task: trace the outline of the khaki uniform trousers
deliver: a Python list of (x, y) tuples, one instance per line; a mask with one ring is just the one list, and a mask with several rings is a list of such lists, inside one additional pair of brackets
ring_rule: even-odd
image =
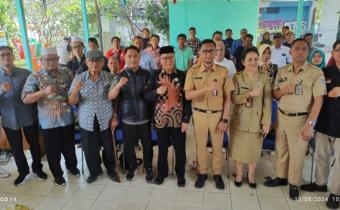
[(301, 184), (304, 162), (308, 146), (308, 141), (303, 140), (301, 134), (306, 122), (308, 116), (299, 116), (293, 117), (284, 115), (278, 111), (278, 122), (276, 132), (276, 151), (277, 155), (276, 166), (276, 176), (280, 178), (288, 178), (288, 182), (293, 185), (298, 186)]
[(316, 151), (315, 155), (316, 163), (316, 167), (315, 176), (317, 185), (327, 185), (330, 169), (331, 158), (333, 153), (334, 159), (335, 157), (333, 176), (332, 174), (330, 192), (336, 195), (340, 195), (340, 138), (334, 138), (319, 132), (316, 132), (315, 140), (316, 144)]
[(207, 148), (208, 134), (210, 134), (213, 153), (212, 151), (212, 171), (214, 175), (221, 175), (223, 166), (223, 150), (222, 152), (224, 133), (218, 133), (216, 130), (218, 124), (221, 120), (222, 115), (222, 111), (215, 113), (206, 113), (200, 112), (193, 110), (193, 114), (194, 128), (196, 139), (197, 156), (198, 164), (198, 174), (208, 174), (208, 153)]

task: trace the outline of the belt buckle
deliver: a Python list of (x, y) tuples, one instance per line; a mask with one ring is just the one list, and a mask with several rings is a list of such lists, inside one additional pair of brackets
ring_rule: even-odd
[(206, 113), (208, 114), (212, 114), (212, 111), (211, 110), (207, 110)]

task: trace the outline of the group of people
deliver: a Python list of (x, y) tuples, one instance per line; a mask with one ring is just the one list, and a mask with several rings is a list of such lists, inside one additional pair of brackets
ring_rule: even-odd
[[(184, 33), (177, 36), (178, 48), (170, 46), (159, 47), (159, 36), (144, 37), (134, 36), (133, 45), (124, 48), (120, 47), (120, 37), (112, 37), (112, 48), (104, 55), (95, 39), (89, 40), (89, 48), (84, 52), (84, 43), (77, 37), (71, 38), (70, 45), (74, 56), (66, 63), (60, 65), (57, 49), (53, 47), (42, 48), (42, 70), (33, 72), (15, 66), (13, 50), (7, 46), (0, 47), (0, 109), (3, 127), (10, 144), (19, 174), (14, 184), (21, 185), (30, 171), (23, 151), (21, 128), (30, 146), (33, 172), (42, 179), (48, 179), (42, 168), (38, 139), (39, 127), (43, 137), (48, 163), (56, 184), (66, 185), (60, 160), (64, 155), (66, 168), (72, 175), (79, 176), (74, 144), (74, 115), (72, 105), (77, 107), (82, 146), (89, 171), (88, 183), (93, 183), (103, 172), (102, 161), (111, 180), (116, 181), (118, 174), (113, 145), (113, 131), (119, 125), (123, 132), (124, 154), (128, 167), (126, 179), (130, 181), (134, 180), (137, 167), (135, 148), (140, 139), (143, 149), (143, 162), (146, 182), (162, 184), (168, 176), (168, 146), (173, 145), (176, 158), (175, 168), (178, 187), (186, 186), (185, 172), (186, 158), (186, 135), (191, 117), (193, 123), (198, 167), (195, 188), (202, 188), (208, 178), (209, 170), (207, 144), (209, 138), (212, 146), (212, 174), (217, 189), (225, 189), (222, 172), (224, 162), (223, 141), (226, 132), (229, 136), (228, 149), (236, 167), (235, 186), (241, 187), (245, 173), (249, 187), (257, 188), (255, 177), (256, 166), (261, 154), (263, 140), (273, 127), (271, 120), (273, 98), (279, 105), (275, 127), (276, 137), (276, 177), (267, 180), (264, 185), (270, 187), (289, 185), (289, 197), (294, 200), (299, 197), (299, 189), (310, 191), (327, 191), (327, 184), (330, 168), (330, 156), (335, 155), (334, 173), (331, 184), (331, 192), (326, 205), (331, 208), (339, 208), (340, 184), (340, 135), (338, 127), (340, 120), (340, 39), (334, 43), (332, 54), (335, 64), (321, 69), (316, 65), (308, 62), (311, 46), (305, 38), (287, 39), (288, 49), (284, 48), (282, 34), (275, 33), (273, 43), (266, 41), (257, 48), (252, 45), (253, 37), (242, 28), (240, 40), (231, 40), (232, 30), (226, 30), (227, 39), (222, 41), (222, 33), (215, 32), (212, 39), (199, 40), (195, 35), (197, 30), (192, 27), (189, 31), (189, 40)], [(315, 136), (317, 158), (316, 183), (302, 185), (302, 173), (309, 140)], [(157, 173), (153, 171), (153, 148), (151, 138), (151, 126), (156, 129), (158, 150)], [(247, 173), (242, 170), (247, 164)], [(100, 147), (104, 150), (100, 156)]]

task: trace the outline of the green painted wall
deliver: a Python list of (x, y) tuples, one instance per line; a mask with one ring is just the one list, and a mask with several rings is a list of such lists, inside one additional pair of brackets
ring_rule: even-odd
[[(233, 30), (234, 38), (239, 38), (239, 31), (243, 28), (247, 28), (249, 33), (253, 34), (255, 38), (258, 24), (259, 8), (259, 0), (177, 0), (177, 4), (173, 4), (173, 0), (169, 0), (170, 39), (170, 43), (175, 46), (177, 45), (176, 38), (179, 33), (184, 33), (188, 35), (188, 28), (192, 26), (196, 27), (197, 33), (197, 37), (201, 39), (211, 38), (213, 31), (219, 30), (223, 32), (223, 40), (224, 38), (224, 33), (225, 29), (230, 28)], [(255, 39), (253, 43), (257, 43)]]

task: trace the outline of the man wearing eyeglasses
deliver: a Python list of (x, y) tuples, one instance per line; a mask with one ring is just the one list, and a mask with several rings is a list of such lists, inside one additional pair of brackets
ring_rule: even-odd
[(88, 68), (86, 64), (85, 65), (84, 44), (80, 37), (72, 37), (71, 42), (71, 46), (72, 52), (74, 56), (67, 62), (67, 68), (68, 68), (72, 71), (73, 75), (77, 75), (87, 70), (88, 70)]
[(231, 103), (231, 92), (235, 89), (232, 81), (228, 76), (228, 70), (224, 67), (214, 64), (214, 60), (216, 53), (216, 45), (214, 41), (210, 39), (206, 39), (201, 42), (200, 46), (199, 55), (202, 61), (200, 65), (193, 66), (187, 73), (184, 89), (185, 91), (185, 96), (187, 100), (192, 100), (192, 104), (194, 128), (197, 144), (198, 172), (198, 177), (195, 184), (195, 188), (202, 188), (207, 178), (208, 166), (207, 160), (208, 156), (206, 147), (208, 139), (208, 135), (210, 134), (213, 151), (212, 166), (213, 176), (217, 189), (224, 189), (225, 186), (221, 175), (223, 166), (223, 152), (222, 152), (224, 132), (227, 131), (229, 115)]
[(13, 184), (18, 185), (22, 184), (29, 173), (29, 166), (23, 150), (23, 142), (22, 129), (26, 138), (26, 139), (30, 146), (30, 150), (32, 158), (32, 170), (40, 179), (47, 179), (47, 174), (42, 171), (42, 167), (40, 153), (40, 148), (38, 140), (38, 119), (36, 105), (34, 104), (27, 105), (23, 103), (20, 97), (22, 89), (26, 80), (30, 73), (27, 69), (19, 68), (14, 65), (15, 56), (14, 56), (12, 47), (7, 46), (1, 46), (0, 51), (0, 109), (2, 124), (3, 128), (8, 139), (15, 161), (19, 175), (15, 180)]
[(68, 93), (73, 77), (72, 73), (69, 69), (57, 67), (59, 58), (55, 47), (42, 48), (42, 53), (41, 60), (43, 68), (42, 70), (32, 73), (27, 79), (22, 91), (21, 98), (25, 104), (32, 104), (37, 103), (39, 121), (44, 140), (48, 163), (55, 180), (55, 183), (59, 185), (65, 185), (66, 181), (63, 177), (63, 172), (60, 164), (61, 154), (63, 154), (67, 168), (72, 175), (79, 176), (80, 172), (77, 168), (77, 162), (74, 144), (74, 123), (73, 114), (68, 99)]

